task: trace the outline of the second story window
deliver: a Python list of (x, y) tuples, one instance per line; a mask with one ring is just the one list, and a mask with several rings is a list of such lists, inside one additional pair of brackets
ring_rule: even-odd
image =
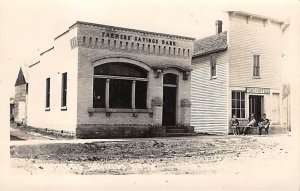
[(211, 56), (210, 54), (210, 68), (211, 74), (210, 72), (211, 76), (209, 77), (213, 78), (216, 78), (216, 56), (217, 58), (216, 54), (212, 54)]
[(253, 57), (253, 77), (260, 77), (260, 55), (258, 55), (254, 54)]
[(61, 97), (61, 105), (62, 109), (66, 109), (67, 103), (67, 73), (62, 73), (62, 82)]

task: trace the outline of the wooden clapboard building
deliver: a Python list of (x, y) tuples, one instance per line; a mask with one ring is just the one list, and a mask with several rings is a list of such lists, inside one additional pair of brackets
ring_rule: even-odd
[[(250, 115), (254, 113), (257, 120), (261, 118), (262, 114), (266, 113), (271, 122), (272, 129), (281, 127), (281, 118), (282, 106), (281, 85), (282, 49), (282, 36), (287, 24), (283, 21), (263, 16), (237, 11), (228, 11), (224, 19), (227, 26), (222, 26), (222, 21), (216, 21), (216, 28), (217, 34), (201, 39), (195, 41), (194, 53), (192, 61), (193, 73), (192, 71), (191, 92), (192, 107), (191, 112), (191, 123), (195, 128), (195, 132), (205, 132), (226, 134), (230, 133), (229, 122), (234, 113), (242, 123), (246, 123)], [(226, 28), (226, 31), (222, 32), (222, 27)]]

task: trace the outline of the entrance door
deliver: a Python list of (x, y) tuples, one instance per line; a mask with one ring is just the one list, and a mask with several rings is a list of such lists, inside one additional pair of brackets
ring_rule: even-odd
[(264, 101), (263, 96), (258, 96), (250, 95), (249, 98), (249, 117), (252, 114), (256, 115), (255, 116), (256, 121), (260, 120), (264, 110)]
[(176, 111), (177, 83), (177, 75), (173, 74), (165, 74), (164, 76), (163, 99), (163, 117), (162, 122), (163, 126), (174, 126), (176, 123)]
[(272, 116), (273, 124), (279, 124), (280, 122), (280, 98), (279, 93), (273, 93), (273, 99), (272, 108), (273, 106), (272, 111)]

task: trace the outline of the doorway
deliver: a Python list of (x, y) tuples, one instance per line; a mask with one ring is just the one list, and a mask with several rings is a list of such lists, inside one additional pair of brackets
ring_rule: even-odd
[(165, 126), (172, 126), (176, 125), (176, 112), (177, 92), (177, 75), (168, 73), (169, 74), (165, 74), (163, 78), (163, 108), (162, 125)]
[(264, 98), (263, 96), (249, 95), (249, 117), (252, 114), (256, 115), (255, 116), (256, 121), (259, 121), (260, 120), (262, 115), (264, 111)]

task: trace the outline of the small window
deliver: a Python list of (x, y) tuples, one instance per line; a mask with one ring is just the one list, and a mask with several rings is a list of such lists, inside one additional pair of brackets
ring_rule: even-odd
[(95, 44), (97, 47), (98, 43), (98, 38), (96, 38), (95, 40)]
[(260, 77), (260, 55), (255, 55), (254, 53), (253, 58), (253, 77)]
[(131, 50), (135, 49), (134, 48), (134, 43), (132, 41), (131, 46)]
[(120, 49), (122, 49), (122, 41), (120, 41)]
[(188, 56), (187, 54), (188, 58), (190, 55), (190, 51), (191, 50), (187, 49), (187, 52)]
[(139, 52), (140, 47), (139, 49), (139, 43), (137, 43), (137, 49)]
[(154, 44), (153, 47), (153, 52), (154, 54), (156, 50), (154, 49), (156, 48)]
[(164, 46), (163, 52), (165, 55), (166, 51), (166, 47)]
[(160, 55), (161, 51), (161, 46), (159, 46), (158, 48), (158, 52)]
[(108, 47), (110, 47), (110, 40), (108, 38)]
[(125, 47), (126, 50), (128, 50), (128, 42), (126, 42)]
[(171, 47), (169, 47), (168, 52), (168, 54), (171, 54)]
[(46, 81), (46, 108), (50, 108), (50, 78), (47, 78)]
[(176, 55), (176, 48), (174, 46), (173, 54)]
[(86, 36), (83, 36), (83, 44), (85, 44), (86, 40)]
[(92, 37), (89, 37), (89, 43), (91, 46), (92, 42)]
[(183, 56), (185, 56), (185, 49), (183, 49)]
[(178, 54), (180, 57), (180, 48), (178, 48)]
[(61, 92), (62, 90), (61, 94), (62, 98), (61, 99), (61, 105), (62, 107), (66, 107), (67, 101), (67, 73), (62, 73), (62, 88)]
[(210, 57), (210, 62), (211, 74), (211, 78), (216, 78), (216, 54), (212, 54)]
[(117, 43), (115, 39), (114, 41), (114, 47), (116, 47), (116, 43)]
[(148, 44), (147, 52), (150, 52), (150, 45)]
[(145, 48), (145, 44), (142, 44), (142, 51), (146, 51)]

